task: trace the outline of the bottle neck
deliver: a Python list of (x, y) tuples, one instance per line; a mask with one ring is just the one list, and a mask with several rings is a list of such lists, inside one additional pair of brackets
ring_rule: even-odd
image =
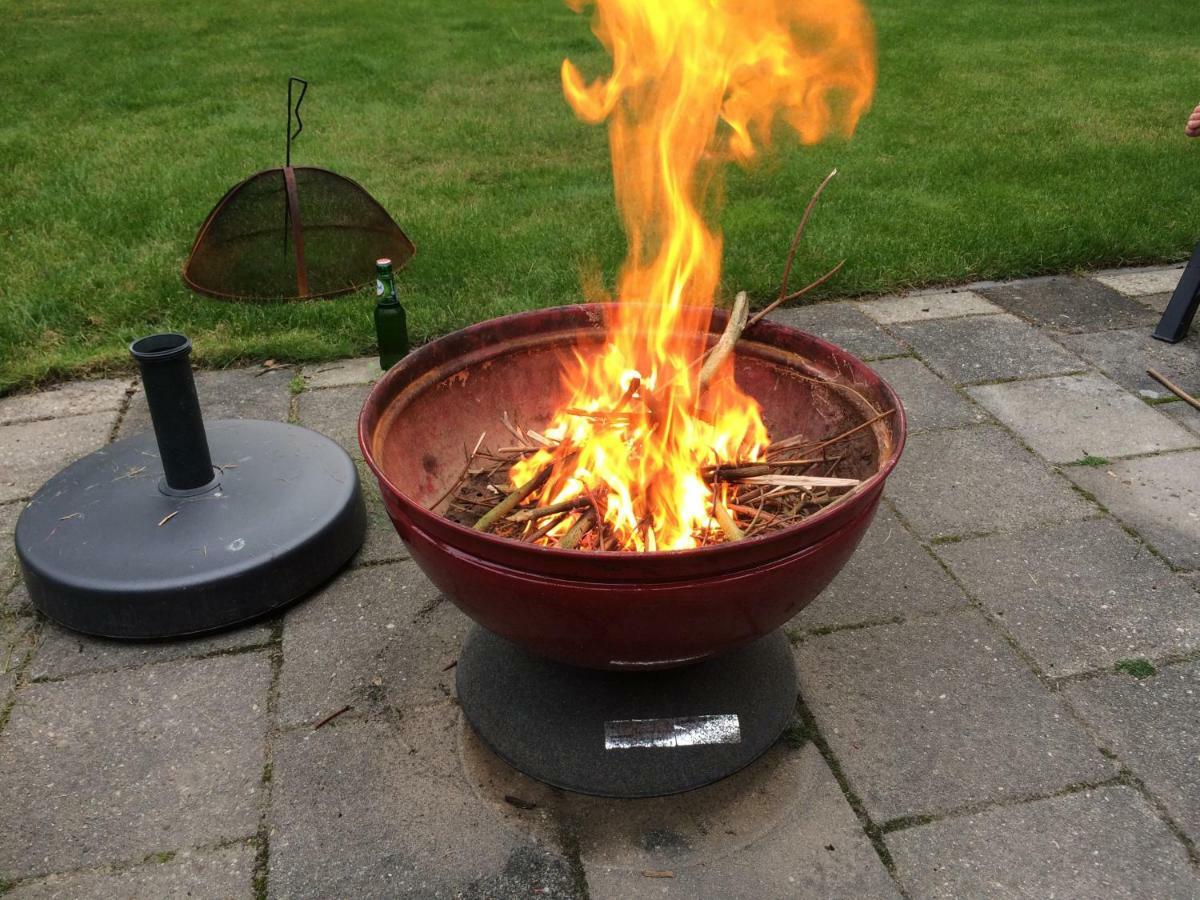
[(394, 275), (389, 269), (388, 271), (377, 271), (376, 292), (379, 304), (398, 304), (398, 298), (395, 286)]

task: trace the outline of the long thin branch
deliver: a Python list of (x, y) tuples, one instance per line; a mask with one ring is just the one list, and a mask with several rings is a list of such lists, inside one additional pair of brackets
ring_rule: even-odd
[(809, 219), (817, 201), (829, 182), (839, 173), (835, 167), (820, 184), (808, 202), (791, 243), (781, 282), (779, 293), (780, 302), (785, 297), (795, 257), (802, 237)]
[(1196, 409), (1200, 409), (1200, 400), (1192, 396), (1155, 369), (1151, 368), (1146, 371), (1148, 375), (1161, 384), (1178, 397)]

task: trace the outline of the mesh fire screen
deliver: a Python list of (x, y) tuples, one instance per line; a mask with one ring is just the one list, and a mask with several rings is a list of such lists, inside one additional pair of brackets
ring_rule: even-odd
[(251, 300), (321, 298), (352, 291), (374, 280), (375, 259), (389, 257), (397, 270), (414, 255), (415, 247), (383, 207), (357, 183), (326, 169), (310, 167), (281, 167), (257, 173), (230, 190), (213, 209), (200, 230), (183, 271), (184, 281), (195, 291), (216, 297)]

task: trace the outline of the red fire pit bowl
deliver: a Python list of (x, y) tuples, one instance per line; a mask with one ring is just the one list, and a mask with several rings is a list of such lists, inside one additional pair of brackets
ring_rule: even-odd
[[(801, 433), (814, 439), (837, 435), (889, 409), (892, 413), (837, 445), (838, 474), (866, 479), (851, 495), (794, 526), (766, 535), (684, 551), (648, 553), (558, 550), (493, 536), (451, 522), (432, 508), (462, 474), (465, 454), (486, 431), (485, 448), (512, 443), (500, 420), (505, 410), (525, 427), (543, 428), (566, 398), (561, 382), (562, 361), (572, 348), (599, 351), (605, 340), (605, 305), (578, 305), (523, 313), (481, 323), (427, 344), (393, 367), (374, 387), (360, 415), (359, 440), (394, 525), (417, 563), (441, 591), (478, 623), (506, 639), (553, 660), (584, 667), (633, 671), (679, 666), (722, 654), (776, 629), (816, 598), (847, 561), (873, 518), (885, 481), (900, 457), (906, 433), (904, 410), (894, 392), (872, 369), (846, 351), (809, 334), (765, 320), (746, 331), (736, 350), (735, 373), (739, 386), (761, 404), (765, 424), (774, 440)], [(725, 313), (716, 311), (709, 328), (714, 342), (726, 323)]]

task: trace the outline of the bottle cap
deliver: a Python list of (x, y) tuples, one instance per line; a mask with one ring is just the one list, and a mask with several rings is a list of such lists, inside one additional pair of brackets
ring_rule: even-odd
[(393, 261), (389, 258), (381, 258), (376, 260), (376, 266), (390, 266)]

